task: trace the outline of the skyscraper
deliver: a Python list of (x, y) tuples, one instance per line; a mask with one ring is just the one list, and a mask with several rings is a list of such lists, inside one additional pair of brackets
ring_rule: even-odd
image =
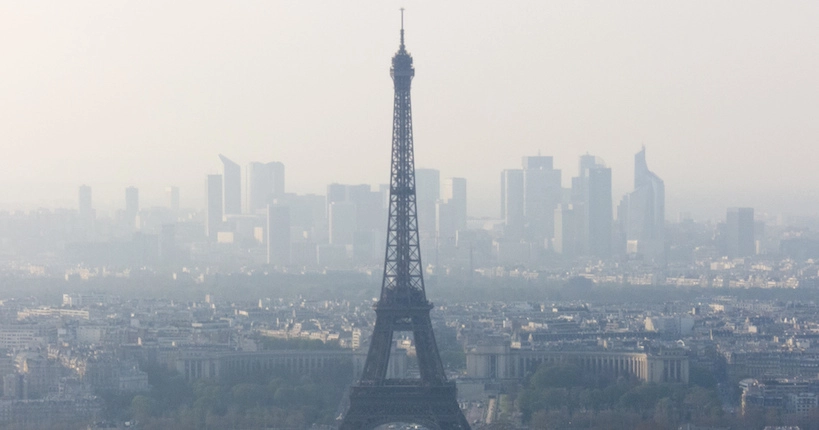
[(348, 186), (348, 201), (352, 202), (356, 207), (356, 229), (360, 231), (383, 231), (385, 226), (384, 222), (386, 215), (381, 194), (377, 191), (372, 191), (371, 185), (363, 184), (364, 185)]
[(755, 235), (754, 208), (729, 208), (727, 211), (725, 233), (725, 254), (730, 258), (741, 258), (756, 255)]
[(504, 222), (504, 236), (510, 239), (520, 239), (523, 237), (524, 217), (524, 199), (523, 170), (519, 169), (508, 169), (501, 172), (501, 218)]
[[(440, 196), (441, 185), (440, 178), (440, 172), (436, 169), (416, 169), (417, 220), (418, 224), (420, 249), (422, 254), (426, 257), (426, 261), (431, 262), (437, 261), (438, 246), (437, 231), (437, 207)], [(387, 190), (387, 196), (390, 190)]]
[(331, 203), (340, 202), (344, 202), (348, 200), (347, 185), (335, 183), (327, 185), (326, 192), (327, 216), (329, 220), (329, 211)]
[(330, 244), (335, 245), (352, 245), (354, 236), (356, 231), (356, 205), (351, 202), (334, 202), (330, 204), (329, 215), (329, 222)]
[(452, 211), (454, 219), (453, 221), (456, 229), (465, 229), (467, 220), (467, 184), (465, 178), (454, 177), (445, 179), (443, 185), (442, 200), (452, 207)]
[[(457, 231), (466, 229), (467, 213), (467, 202), (466, 179), (462, 178), (448, 178), (444, 180), (442, 198), (437, 202), (436, 207), (435, 219), (436, 225), (436, 237), (437, 247), (435, 257), (437, 262), (439, 257), (448, 258), (455, 252)], [(422, 251), (426, 250), (422, 247)]]
[(247, 165), (246, 172), (247, 177), (246, 186), (246, 195), (247, 212), (252, 214), (259, 210), (266, 208), (269, 203), (275, 198), (284, 195), (285, 191), (285, 169), (283, 163), (279, 162), (270, 162), (266, 163), (252, 162)]
[(207, 175), (206, 186), (206, 210), (205, 233), (212, 241), (216, 241), (216, 237), (223, 220), (223, 202), (222, 204), (223, 193), (222, 189), (223, 183), (222, 175), (214, 174)]
[(588, 247), (590, 255), (603, 258), (611, 256), (613, 232), (612, 234), (613, 214), (611, 169), (601, 165), (597, 165), (588, 170), (588, 198), (586, 208)]
[(386, 215), (382, 191), (373, 191), (371, 186), (367, 184), (349, 185), (335, 183), (327, 186), (327, 199), (328, 227), (330, 243), (334, 245), (353, 246), (352, 250), (355, 257), (360, 263), (377, 257), (375, 243), (384, 237), (384, 219)]
[(161, 262), (166, 265), (172, 265), (177, 263), (178, 258), (176, 246), (176, 224), (163, 224), (160, 229), (158, 241), (158, 257)]
[(165, 190), (166, 194), (167, 202), (168, 200), (169, 207), (173, 214), (178, 214), (180, 206), (180, 201), (179, 188), (175, 186), (168, 186)]
[(553, 242), (554, 252), (562, 254), (568, 257), (573, 257), (580, 254), (579, 246), (581, 242), (578, 236), (581, 230), (578, 222), (583, 218), (577, 215), (578, 210), (574, 208), (572, 204), (560, 204), (555, 210), (554, 220), (555, 228)]
[(271, 265), (280, 266), (285, 266), (290, 264), (291, 255), (290, 218), (290, 210), (287, 206), (270, 204), (267, 207), (267, 263)]
[(92, 203), (92, 190), (90, 186), (86, 185), (80, 185), (78, 193), (78, 207), (79, 217), (84, 220), (93, 220), (95, 216)]
[(78, 238), (82, 240), (88, 240), (93, 236), (95, 228), (95, 221), (96, 217), (92, 202), (92, 190), (90, 186), (86, 185), (80, 185), (78, 192)]
[[(577, 230), (572, 233), (563, 232), (561, 236), (574, 238), (578, 242), (571, 246), (567, 246), (565, 238), (563, 247), (572, 250), (581, 255), (589, 255), (604, 258), (610, 256), (612, 249), (612, 225), (613, 221), (611, 187), (611, 170), (598, 158), (588, 154), (580, 156), (578, 176), (572, 179), (571, 199), (574, 221), (570, 225)], [(565, 219), (562, 225), (555, 224), (556, 230), (567, 226)]]
[(436, 169), (416, 169), (417, 212), (418, 212), (419, 233), (423, 239), (434, 237), (435, 231), (435, 210), (436, 203), (440, 197), (440, 172)]
[(130, 186), (125, 189), (125, 207), (124, 214), (126, 225), (132, 228), (135, 226), (136, 220), (139, 210), (139, 192), (136, 187)]
[(522, 159), (523, 171), (523, 179), (524, 211), (526, 234), (528, 240), (538, 248), (548, 247), (548, 241), (552, 238), (554, 231), (554, 211), (561, 200), (562, 189), (561, 185), (561, 170), (553, 168), (553, 158), (549, 156), (529, 156)]
[(241, 214), (241, 170), (238, 164), (221, 154), (218, 156), (222, 162), (223, 166), (222, 202), (223, 206), (222, 210), (224, 215), (236, 215)]
[(621, 230), (621, 235), (627, 243), (622, 243), (628, 252), (640, 255), (647, 260), (664, 263), (665, 259), (665, 215), (664, 181), (648, 169), (645, 154), (645, 146), (635, 156), (635, 186), (634, 191), (626, 195), (622, 200), (618, 209), (618, 220)]

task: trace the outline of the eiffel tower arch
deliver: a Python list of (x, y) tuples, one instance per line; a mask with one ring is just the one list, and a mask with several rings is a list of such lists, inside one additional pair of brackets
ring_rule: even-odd
[[(414, 70), (412, 58), (404, 46), (403, 11), (399, 50), (392, 59), (391, 76), (395, 85), (391, 164), (390, 197), (385, 263), (380, 298), (374, 306), (376, 321), (361, 379), (351, 388), (349, 408), (340, 426), (340, 430), (370, 430), (382, 424), (402, 422), (422, 425), (433, 430), (464, 430), (470, 428), (458, 404), (455, 382), (447, 380), (437, 347), (430, 319), (430, 312), (434, 305), (426, 299), (420, 251), (417, 216), (410, 88)], [(419, 379), (387, 379), (387, 371), (394, 332), (413, 332), (420, 373)]]

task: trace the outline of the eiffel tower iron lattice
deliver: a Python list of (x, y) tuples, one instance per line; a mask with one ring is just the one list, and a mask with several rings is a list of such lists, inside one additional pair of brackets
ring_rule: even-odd
[[(340, 430), (369, 430), (386, 423), (413, 423), (437, 430), (466, 430), (470, 428), (458, 404), (456, 387), (454, 381), (447, 381), (434, 336), (430, 318), (431, 303), (426, 299), (418, 233), (411, 109), (410, 87), (414, 72), (412, 58), (405, 49), (402, 9), (401, 43), (398, 51), (393, 58), (391, 72), (395, 89), (391, 163), (390, 198), (385, 263), (380, 298), (374, 307), (376, 320), (361, 380), (350, 389), (349, 408), (340, 426)], [(413, 333), (420, 374), (420, 379), (387, 379), (387, 372), (393, 336), (396, 331), (407, 331)]]

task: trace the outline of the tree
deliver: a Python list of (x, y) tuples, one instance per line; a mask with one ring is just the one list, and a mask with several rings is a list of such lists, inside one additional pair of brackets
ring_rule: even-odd
[(156, 412), (157, 406), (155, 400), (147, 396), (141, 395), (137, 395), (131, 400), (130, 411), (134, 419), (139, 422), (143, 422), (148, 420), (153, 417)]
[(569, 364), (560, 364), (553, 366), (540, 366), (531, 379), (529, 385), (534, 389), (539, 389), (559, 387), (564, 388), (581, 385), (582, 379), (580, 370), (577, 366)]
[(237, 406), (242, 410), (267, 403), (266, 401), (268, 396), (264, 386), (257, 384), (242, 383), (236, 385), (231, 389), (232, 403)]

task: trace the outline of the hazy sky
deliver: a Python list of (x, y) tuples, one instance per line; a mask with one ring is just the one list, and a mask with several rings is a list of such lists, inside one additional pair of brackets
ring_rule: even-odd
[(286, 165), (288, 191), (322, 193), (327, 182), (382, 184), (388, 180), (392, 97), (389, 63), (398, 45), (399, 7), (406, 7), (406, 44), (414, 58), (413, 107), (417, 167), (439, 168), (442, 175), (468, 178), (471, 215), (498, 216), (500, 170), (519, 167), (522, 155), (553, 155), (566, 185), (576, 172), (578, 156), (587, 152), (603, 158), (613, 169), (615, 203), (632, 185), (633, 155), (644, 143), (650, 168), (666, 181), (668, 219), (685, 209), (701, 217), (723, 214), (726, 206), (747, 205), (763, 210), (819, 213), (819, 1), (806, 1), (402, 1), (66, 1), (0, 1), (0, 143), (0, 207), (75, 205), (78, 184), (93, 186), (95, 206), (124, 206), (124, 187), (139, 186), (143, 206), (161, 203), (165, 185), (180, 186), (184, 206), (202, 205), (205, 174), (218, 172), (220, 152), (244, 166), (249, 161), (281, 161)]

